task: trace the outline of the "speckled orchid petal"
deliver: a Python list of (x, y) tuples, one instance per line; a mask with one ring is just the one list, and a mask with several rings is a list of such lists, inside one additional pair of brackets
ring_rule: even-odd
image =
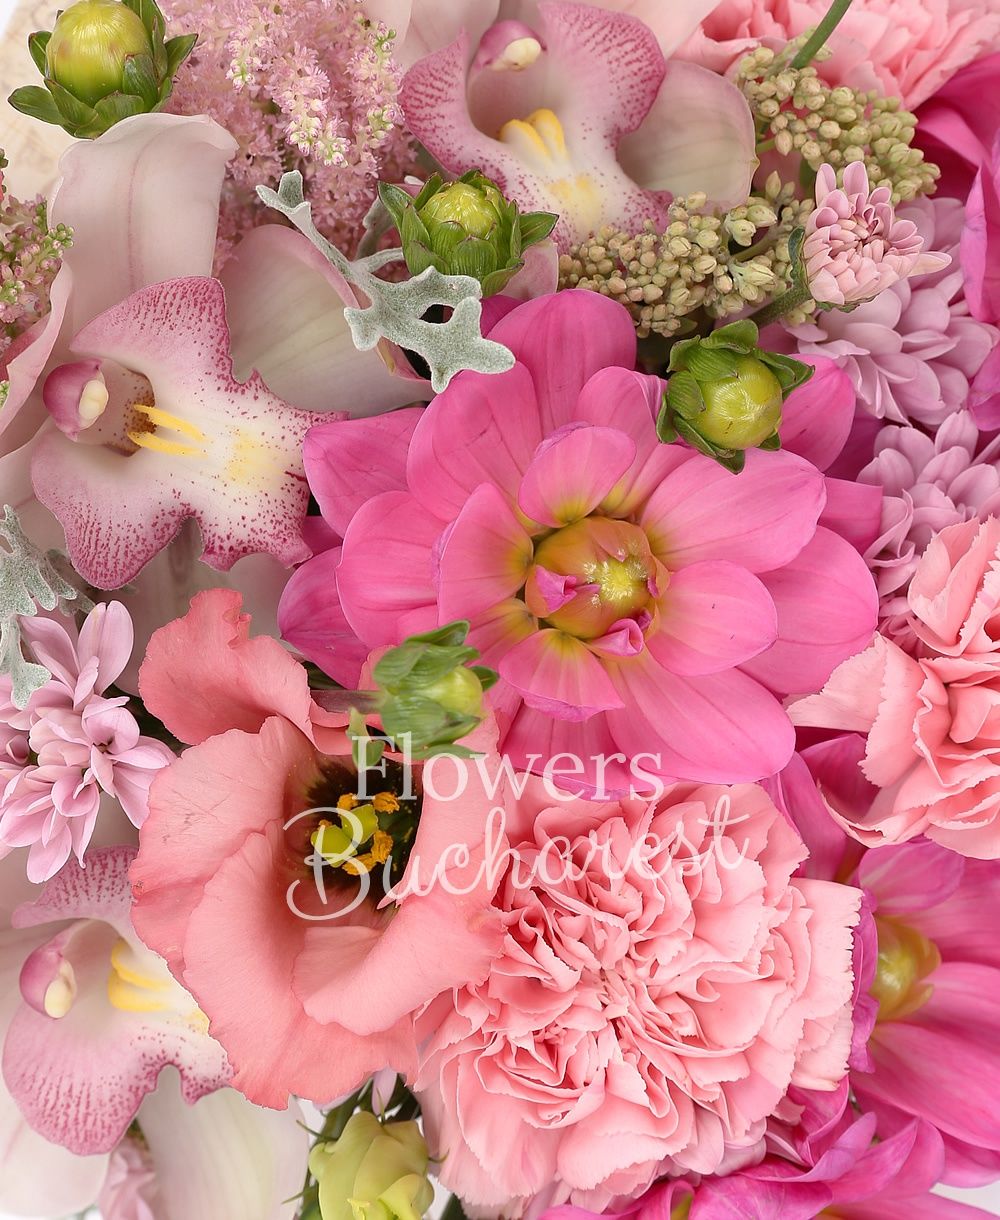
[(226, 571), (242, 556), (264, 552), (289, 565), (309, 557), (300, 532), (309, 498), (300, 456), (306, 431), (325, 417), (292, 408), (270, 392), (256, 373), (242, 384), (233, 378), (223, 290), (218, 280), (190, 277), (152, 285), (100, 316), (78, 334), (72, 349), (133, 371), (149, 385), (112, 400), (100, 422), (103, 444), (76, 444), (55, 430), (43, 438), (32, 459), (32, 478), (37, 498), (61, 521), (74, 567), (93, 585), (111, 589), (131, 581), (148, 561), (172, 540), (185, 520), (193, 517), (201, 527), (206, 564)]
[(635, 185), (616, 160), (616, 147), (625, 134), (635, 130), (650, 111), (665, 72), (665, 62), (651, 30), (632, 17), (587, 6), (544, 2), (538, 5), (537, 52), (528, 57), (507, 56), (503, 47), (494, 47), (488, 61), (468, 69), (470, 45), (466, 36), (417, 63), (405, 76), (401, 96), (409, 127), (447, 169), (458, 172), (473, 164), (500, 183), (524, 210), (541, 209), (561, 214), (555, 235), (561, 247), (593, 232), (604, 223), (637, 230), (646, 218), (663, 219), (663, 200)]

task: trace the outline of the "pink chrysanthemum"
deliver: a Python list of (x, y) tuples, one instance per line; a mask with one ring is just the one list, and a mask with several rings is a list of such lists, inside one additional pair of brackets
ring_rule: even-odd
[(766, 331), (767, 343), (779, 350), (831, 358), (851, 376), (862, 408), (875, 417), (898, 422), (914, 422), (935, 426), (968, 404), (969, 385), (1000, 338), (997, 328), (972, 318), (963, 291), (963, 274), (956, 258), (965, 220), (965, 207), (955, 199), (920, 199), (898, 210), (898, 218), (914, 225), (925, 249), (936, 248), (953, 257), (951, 265), (916, 279), (902, 279), (850, 312), (832, 310), (785, 331), (775, 326)]
[(816, 208), (806, 220), (803, 257), (813, 298), (819, 303), (836, 306), (851, 305), (866, 301), (909, 277), (941, 270), (952, 262), (949, 255), (925, 251), (923, 238), (912, 221), (896, 217), (889, 187), (870, 188), (865, 163), (856, 160), (844, 169), (842, 188), (837, 185), (836, 171), (829, 165), (820, 166), (815, 187)]
[(532, 781), (505, 824), (511, 850), (494, 901), (506, 922), (506, 943), (485, 981), (438, 998), (416, 1022), (422, 1053), (417, 1089), (443, 1183), (486, 1214), (517, 1215), (532, 1196), (601, 1209), (616, 1196), (636, 1194), (663, 1172), (715, 1173), (735, 1149), (753, 1147), (791, 1084), (832, 1091), (845, 1073), (851, 1041), (852, 929), (858, 919), (861, 893), (852, 887), (791, 876), (806, 853), (801, 840), (760, 787), (676, 787), (654, 802), (551, 804), (540, 781)]
[(0, 777), (8, 779), (0, 794), (0, 856), (18, 847), (28, 847), (27, 876), (37, 883), (52, 877), (74, 853), (81, 862), (94, 830), (104, 793), (118, 800), (133, 825), (141, 826), (147, 814), (148, 789), (156, 772), (174, 757), (166, 745), (141, 734), (124, 696), (105, 698), (105, 692), (127, 665), (133, 645), (132, 622), (120, 602), (95, 607), (77, 635), (74, 627), (47, 618), (21, 619), (21, 630), (36, 659), (51, 672), (53, 678), (33, 694), (23, 714), (10, 702), (10, 679), (0, 675), (0, 743), (5, 742), (6, 765), (0, 758)]

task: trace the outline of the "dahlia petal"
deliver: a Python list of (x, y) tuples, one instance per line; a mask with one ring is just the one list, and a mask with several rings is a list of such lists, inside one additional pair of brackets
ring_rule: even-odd
[(317, 425), (307, 433), (303, 448), (304, 467), (311, 491), (327, 524), (341, 536), (345, 533), (352, 516), (367, 500), (384, 491), (405, 490), (407, 454), (413, 431), (422, 414), (421, 408), (413, 408), (389, 412), (371, 419), (339, 421)]
[(922, 841), (904, 844), (890, 848), (878, 848), (867, 851), (861, 860), (858, 871), (858, 883), (876, 896), (878, 913), (885, 917), (906, 917), (938, 907), (954, 898), (962, 885), (967, 863), (962, 857), (930, 842)]
[(194, 596), (187, 614), (159, 629), (151, 638), (140, 673), (140, 690), (146, 706), (182, 743), (195, 744), (232, 728), (255, 732), (268, 717), (280, 713), (303, 731), (309, 732), (311, 700), (305, 671), (274, 638), (267, 636), (249, 637), (250, 617), (242, 612), (242, 595), (234, 589), (214, 589)]
[(791, 561), (811, 539), (825, 502), (824, 479), (814, 467), (792, 454), (754, 451), (748, 454), (745, 470), (736, 477), (708, 458), (695, 454), (668, 476), (648, 502), (640, 518), (658, 558), (671, 570), (704, 560), (728, 560), (757, 573), (778, 569)]
[(132, 580), (146, 563), (174, 537), (185, 518), (194, 517), (202, 529), (205, 563), (226, 570), (243, 555), (266, 551), (288, 565), (308, 557), (300, 532), (308, 497), (300, 460), (302, 438), (318, 417), (292, 409), (271, 394), (258, 377), (241, 384), (232, 379), (223, 290), (216, 280), (194, 276), (145, 288), (87, 325), (73, 341), (78, 350), (107, 358), (145, 375), (154, 387), (155, 411), (163, 414), (147, 444), (128, 455), (104, 445), (74, 444), (57, 432), (44, 436), (31, 462), (35, 494), (63, 524), (73, 564), (93, 585), (112, 589)]
[(535, 632), (507, 652), (498, 664), (500, 676), (518, 690), (529, 706), (565, 720), (578, 721), (585, 720), (599, 712), (624, 706), (601, 663), (582, 642), (554, 629), (546, 629)]
[(506, 498), (493, 484), (485, 483), (472, 493), (462, 511), (448, 530), (440, 556), (438, 568), (438, 605), (441, 622), (463, 619), (477, 620), (481, 614), (514, 595), (524, 584), (533, 555), (532, 543)]
[(273, 393), (298, 408), (321, 413), (339, 411), (353, 417), (372, 415), (431, 396), (428, 382), (418, 378), (399, 349), (384, 341), (368, 353), (357, 350), (343, 310), (359, 306), (355, 292), (324, 256), (302, 234), (281, 225), (263, 225), (248, 232), (218, 276), (226, 291), (235, 377), (244, 381), (255, 369)]
[(745, 662), (771, 646), (777, 637), (778, 619), (773, 602), (764, 584), (745, 569), (735, 564), (717, 561), (693, 564), (673, 574), (660, 606), (660, 628), (647, 640), (650, 653), (666, 669), (676, 674), (693, 675), (717, 672)]
[(660, 774), (711, 783), (753, 782), (782, 770), (794, 748), (794, 731), (779, 703), (764, 687), (737, 670), (691, 677), (669, 673), (647, 655), (615, 665), (608, 661), (610, 673), (625, 698), (625, 710), (608, 712), (609, 727), (619, 748), (629, 754), (657, 754)]
[(425, 511), (451, 519), (459, 513), (471, 493), (483, 482), (492, 482), (513, 496), (542, 438), (535, 395), (529, 371), (519, 363), (506, 373), (489, 376), (460, 373), (423, 413), (412, 434), (407, 459), (408, 486)]
[(619, 148), (619, 159), (628, 176), (649, 192), (668, 192), (680, 198), (701, 191), (720, 209), (733, 208), (747, 199), (752, 177), (758, 164), (753, 116), (744, 96), (731, 81), (699, 65), (674, 60), (667, 64), (665, 77), (656, 98), (639, 128), (623, 138)]
[(436, 620), (436, 594), (431, 557), (445, 524), (430, 514), (413, 496), (405, 492), (386, 492), (368, 501), (355, 515), (345, 533), (340, 567), (337, 571), (337, 584), (345, 618), (360, 639), (370, 646), (400, 643), (400, 615), (425, 610)]
[(784, 567), (761, 577), (777, 608), (777, 638), (772, 648), (742, 665), (745, 671), (781, 695), (819, 690), (841, 662), (861, 651), (871, 640), (878, 619), (878, 595), (866, 563), (855, 549), (840, 537), (821, 527), (799, 555)]
[(813, 376), (789, 395), (783, 406), (780, 434), (783, 449), (799, 455), (821, 470), (826, 470), (840, 454), (846, 444), (854, 422), (856, 395), (848, 375), (831, 360), (824, 357), (804, 357), (804, 362), (814, 366)]
[(548, 437), (542, 442), (524, 476), (518, 494), (518, 504), (525, 515), (541, 524), (556, 527), (576, 521), (586, 516), (611, 494), (636, 457), (636, 446), (627, 434), (615, 428), (580, 425), (568, 425)]
[(865, 554), (879, 536), (881, 529), (883, 505), (883, 488), (876, 484), (868, 485), (848, 480), (826, 477), (826, 502), (820, 520), (820, 524), (846, 540), (861, 554)]
[(315, 556), (297, 569), (288, 581), (279, 604), (278, 621), (281, 636), (305, 657), (347, 688), (355, 688), (370, 650), (359, 639), (348, 623), (340, 601), (337, 583), (341, 552), (339, 545)]

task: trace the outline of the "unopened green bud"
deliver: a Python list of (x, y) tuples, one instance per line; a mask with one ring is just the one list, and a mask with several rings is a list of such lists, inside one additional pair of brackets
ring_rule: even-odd
[(379, 183), (379, 197), (398, 229), (406, 264), (414, 276), (433, 266), (443, 274), (469, 276), (480, 281), (483, 297), (500, 293), (522, 266), (524, 250), (548, 237), (558, 218), (553, 214), (540, 212), (521, 215), (516, 203), (506, 200), (496, 184), (477, 171), (471, 171), (455, 182), (445, 183), (438, 174), (431, 177), (415, 198), (399, 187), (386, 183)]
[(119, 0), (79, 0), (59, 15), (46, 48), (47, 75), (76, 97), (91, 105), (106, 95), (122, 89), (124, 67), (129, 56), (151, 53), (150, 37), (139, 16)]
[(437, 682), (432, 683), (424, 689), (425, 696), (446, 709), (462, 716), (469, 716), (481, 719), (484, 714), (482, 681), (478, 675), (466, 666), (459, 666)]
[(756, 447), (775, 434), (781, 421), (783, 398), (781, 386), (774, 374), (759, 360), (749, 355), (737, 359), (735, 376), (700, 386), (707, 407), (697, 420), (698, 430), (705, 439), (722, 448), (740, 450)]
[(309, 1157), (309, 1170), (318, 1183), (319, 1208), (323, 1220), (421, 1220), (433, 1202), (434, 1190), (428, 1178), (429, 1156), (425, 1141), (416, 1122), (381, 1122), (371, 1113), (362, 1111), (352, 1115), (337, 1141), (315, 1145)]

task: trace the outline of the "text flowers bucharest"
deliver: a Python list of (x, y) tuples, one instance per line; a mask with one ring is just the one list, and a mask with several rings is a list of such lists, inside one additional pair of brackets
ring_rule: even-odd
[(1000, 1183), (1000, 105), (1000, 0), (579, 0), (76, 0), (63, 9), (32, 5), (39, 28), (5, 69), (11, 151), (0, 155), (0, 1215), (145, 1220), (972, 1220), (990, 1215), (965, 1191)]

